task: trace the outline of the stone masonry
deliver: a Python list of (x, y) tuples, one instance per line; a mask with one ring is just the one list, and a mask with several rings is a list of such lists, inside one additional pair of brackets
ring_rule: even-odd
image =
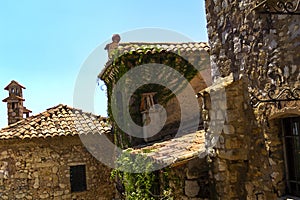
[[(250, 98), (254, 95), (265, 99), (267, 91), (274, 90), (274, 94), (278, 95), (280, 90), (287, 88), (299, 88), (300, 72), (299, 61), (300, 21), (298, 16), (269, 14), (261, 14), (257, 5), (257, 1), (244, 0), (240, 1), (228, 0), (221, 1), (217, 0), (212, 1), (206, 0), (207, 27), (211, 52), (211, 59), (212, 75), (215, 85), (222, 83), (222, 79), (232, 75), (232, 83), (225, 86), (226, 96), (222, 103), (209, 106), (210, 126), (213, 130), (218, 119), (218, 110), (223, 109), (224, 124), (223, 129), (218, 129), (216, 135), (220, 135), (216, 149), (216, 156), (213, 160), (212, 179), (215, 183), (216, 199), (276, 199), (283, 196), (287, 193), (286, 178), (286, 170), (284, 156), (284, 147), (282, 137), (282, 119), (293, 116), (299, 116), (300, 111), (299, 102), (286, 102), (278, 104), (264, 103), (255, 108), (251, 106)], [(206, 90), (211, 95), (213, 87)]]
[[(1, 157), (0, 162), (0, 199), (101, 199), (106, 200), (112, 198), (114, 193), (113, 185), (110, 181), (110, 169), (105, 166), (95, 159), (83, 146), (79, 137), (64, 136), (55, 138), (42, 138), (19, 140), (15, 139), (6, 141), (0, 141), (0, 153)], [(86, 164), (87, 184), (87, 191), (81, 192), (71, 193), (70, 182), (70, 166), (79, 165)]]
[[(0, 199), (100, 199), (105, 200), (113, 198), (115, 193), (114, 186), (110, 179), (110, 173), (111, 169), (103, 164), (90, 153), (83, 144), (81, 138), (82, 134), (87, 135), (110, 134), (110, 128), (103, 117), (98, 116), (64, 105), (58, 105), (43, 112), (19, 121), (0, 130)], [(79, 166), (84, 167), (82, 172), (71, 170)], [(74, 187), (81, 188), (75, 190)]]

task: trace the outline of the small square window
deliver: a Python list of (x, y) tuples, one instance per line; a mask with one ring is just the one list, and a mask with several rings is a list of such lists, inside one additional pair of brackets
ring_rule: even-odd
[(71, 192), (80, 192), (85, 191), (87, 190), (86, 179), (86, 170), (85, 165), (78, 165), (76, 166), (70, 166), (70, 178), (71, 188)]

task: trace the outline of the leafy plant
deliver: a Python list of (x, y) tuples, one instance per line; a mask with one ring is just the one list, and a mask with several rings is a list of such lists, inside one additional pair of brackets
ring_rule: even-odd
[[(187, 60), (180, 56), (180, 52), (177, 53), (169, 52), (159, 48), (145, 45), (137, 49), (122, 54), (121, 55), (117, 48), (113, 54), (112, 59), (110, 60), (102, 77), (105, 81), (107, 87), (108, 105), (108, 114), (112, 122), (114, 121), (111, 108), (112, 100), (111, 96), (114, 85), (118, 82), (120, 78), (132, 68), (145, 64), (154, 63), (165, 65), (174, 69), (182, 75), (183, 79), (190, 81), (198, 72)], [(139, 103), (141, 94), (145, 92), (156, 92), (156, 97), (161, 105), (165, 104), (177, 94), (181, 92), (186, 86), (186, 82), (178, 80), (174, 80), (174, 77), (170, 70), (162, 70), (159, 76), (154, 78), (161, 78), (167, 80), (170, 84), (170, 88), (165, 88), (164, 86), (156, 84), (147, 84), (137, 90), (133, 96), (135, 101), (134, 106), (135, 106)], [(131, 146), (129, 137), (114, 123), (115, 144), (123, 149)], [(119, 108), (120, 112), (120, 115), (125, 125), (127, 119), (122, 117), (122, 113), (125, 111), (126, 107), (130, 107), (130, 113), (133, 120), (140, 125), (142, 124), (140, 111), (127, 105)], [(148, 71), (145, 70), (144, 76), (156, 76), (150, 70)], [(135, 80), (126, 80), (129, 85), (135, 83)], [(124, 91), (119, 91), (120, 93), (125, 92), (124, 88)], [(140, 78), (138, 74), (136, 79)], [(126, 88), (126, 85), (123, 86)]]
[[(126, 150), (118, 159), (117, 162), (118, 168), (113, 170), (111, 173), (111, 179), (120, 179), (124, 188), (124, 193), (122, 194), (126, 200), (152, 200), (161, 199), (172, 200), (172, 192), (169, 187), (164, 188), (161, 194), (155, 194), (153, 191), (161, 188), (154, 188), (158, 185), (159, 179), (159, 172), (153, 172), (155, 165), (152, 160), (148, 158), (146, 154), (136, 154), (134, 155), (130, 153), (130, 150)], [(131, 171), (136, 170), (142, 171), (140, 170), (142, 169), (146, 171), (142, 173), (131, 173)], [(163, 172), (162, 175), (166, 177), (166, 172)]]

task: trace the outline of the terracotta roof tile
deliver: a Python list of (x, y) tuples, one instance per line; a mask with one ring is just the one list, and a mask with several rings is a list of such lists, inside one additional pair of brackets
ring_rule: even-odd
[(105, 134), (110, 133), (110, 127), (105, 118), (100, 116), (94, 115), (90, 113), (82, 112), (82, 110), (77, 109), (64, 105), (60, 104), (60, 105), (47, 109), (46, 111), (22, 120), (16, 123), (10, 125), (0, 130), (0, 140), (16, 138), (14, 139), (21, 139), (39, 137), (43, 138), (59, 136), (76, 135), (91, 133), (96, 133)]
[[(175, 165), (181, 162), (187, 161), (197, 157), (201, 153), (206, 152), (205, 145), (205, 134), (203, 130), (201, 130), (194, 133), (190, 133), (177, 138), (161, 142), (157, 142), (149, 145), (135, 148), (130, 152), (135, 153), (140, 153), (145, 154), (156, 162), (171, 165)], [(143, 153), (147, 151), (149, 153)]]
[(138, 51), (146, 48), (153, 49), (158, 49), (175, 52), (176, 51), (179, 49), (181, 50), (180, 54), (181, 53), (193, 51), (200, 51), (204, 50), (208, 52), (209, 50), (209, 48), (208, 43), (204, 42), (193, 42), (173, 43), (155, 43), (137, 42), (131, 42), (127, 43), (119, 43), (118, 49), (119, 53), (124, 53), (132, 51)]
[[(172, 52), (181, 56), (186, 59), (193, 53), (199, 54), (200, 57), (200, 52), (204, 52), (208, 55), (210, 51), (209, 43), (205, 42), (193, 42), (171, 43), (157, 43), (135, 42), (130, 42), (128, 43), (120, 43), (115, 51), (116, 55), (121, 55), (135, 51), (135, 52), (147, 54), (154, 54), (160, 52)], [(99, 78), (104, 79), (104, 75), (111, 65), (112, 64), (113, 56), (108, 61), (105, 66), (105, 67), (98, 76)], [(112, 78), (112, 74), (108, 74), (108, 77)]]

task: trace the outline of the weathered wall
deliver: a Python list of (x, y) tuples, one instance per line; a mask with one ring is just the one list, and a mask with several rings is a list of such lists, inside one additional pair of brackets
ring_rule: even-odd
[(240, 82), (232, 82), (232, 78), (222, 81), (219, 85), (206, 89), (210, 96), (210, 103), (207, 104), (209, 112), (210, 119), (208, 133), (218, 139), (218, 142), (215, 147), (216, 155), (212, 160), (211, 175), (212, 182), (214, 183), (215, 188), (214, 199), (245, 199), (247, 194), (244, 186), (246, 182), (248, 168), (250, 143), (249, 124), (247, 118), (251, 117), (244, 107), (245, 102), (243, 94), (243, 84)]
[(174, 199), (187, 200), (206, 200), (210, 199), (210, 187), (208, 169), (208, 165), (205, 159), (195, 158), (187, 163), (176, 167), (171, 168), (168, 176), (169, 178), (169, 185), (173, 195)]
[[(90, 155), (82, 144), (78, 136), (65, 136), (42, 139), (20, 140), (14, 140), (0, 141), (0, 198), (3, 199), (101, 199), (105, 200), (110, 199), (114, 196), (114, 187), (110, 180), (110, 169), (102, 164)], [(87, 191), (71, 193), (70, 178), (70, 166), (82, 164), (86, 165)]]
[(253, 80), (256, 87), (264, 88), (265, 84), (271, 82), (273, 74), (280, 73), (291, 83), (299, 85), (299, 66), (300, 62), (299, 58), (300, 26), (300, 20), (298, 16), (286, 15), (272, 15), (260, 14), (254, 9), (256, 5), (256, 1), (246, 0), (241, 1), (227, 0), (206, 0), (207, 25), (208, 31), (209, 41), (211, 48), (211, 61), (214, 78), (230, 75), (228, 74), (234, 71), (235, 78), (239, 78), (239, 74), (250, 71), (253, 73), (248, 73)]
[[(199, 116), (199, 109), (195, 109), (195, 107), (191, 106), (182, 106), (185, 105), (194, 105), (190, 103), (197, 99), (192, 99), (188, 96), (182, 95), (179, 93), (177, 96), (181, 95), (182, 102), (179, 102), (176, 96), (168, 101), (164, 107), (167, 113), (167, 120), (165, 124), (165, 128), (158, 134), (152, 139), (155, 140), (173, 137), (177, 132), (181, 119), (185, 119), (187, 121), (191, 120), (195, 120), (192, 116)], [(191, 51), (185, 54), (181, 55), (184, 58), (199, 72), (194, 76), (194, 78), (190, 80), (189, 85), (193, 90), (194, 94), (193, 97), (201, 90), (211, 85), (212, 84), (211, 75), (211, 71), (209, 59), (209, 54), (205, 51), (201, 51), (201, 53), (197, 52), (197, 53)], [(182, 116), (181, 109), (184, 109), (189, 116)], [(200, 109), (202, 104), (201, 99), (198, 99), (198, 105)], [(179, 104), (182, 103), (182, 105)]]
[(215, 155), (212, 159), (211, 169), (211, 182), (213, 183), (215, 192), (213, 198), (218, 199), (268, 199), (275, 199), (284, 193), (284, 169), (282, 145), (280, 134), (279, 126), (275, 125), (277, 121), (272, 124), (269, 129), (265, 129), (258, 123), (253, 109), (248, 104), (248, 95), (245, 83), (242, 80), (238, 81), (233, 81), (233, 77), (228, 76), (215, 85), (204, 90), (209, 93), (210, 101), (206, 101), (206, 105), (209, 112), (210, 121), (208, 125), (208, 133), (218, 139), (218, 141), (215, 146)]
[[(206, 50), (198, 51), (194, 51), (190, 50), (181, 54), (179, 58), (172, 57), (172, 59), (168, 59), (165, 54), (149, 56), (154, 63), (161, 63), (167, 66), (174, 67), (177, 71), (181, 68), (182, 70), (188, 67), (187, 72), (193, 72), (194, 77), (186, 77), (185, 80), (190, 80), (188, 87), (192, 87), (193, 93), (187, 92), (183, 93), (185, 87), (182, 83), (172, 79), (172, 75), (162, 73), (162, 75), (169, 76), (170, 82), (174, 81), (171, 85), (175, 86), (175, 89), (181, 88), (171, 99), (168, 99), (168, 102), (164, 102), (164, 96), (161, 95), (163, 91), (154, 91), (151, 87), (146, 87), (147, 91), (141, 87), (142, 92), (138, 92), (131, 97), (129, 108), (131, 116), (136, 123), (140, 125), (142, 124), (142, 116), (140, 108), (141, 106), (141, 93), (158, 92), (154, 97), (158, 98), (158, 103), (162, 105), (165, 108), (167, 116), (166, 122), (160, 132), (154, 136), (147, 139), (148, 142), (171, 138), (176, 134), (182, 119), (193, 122), (197, 119), (199, 119), (199, 110), (194, 106), (188, 106), (194, 104), (190, 103), (197, 101), (196, 96), (198, 91), (207, 87), (212, 84), (211, 76), (211, 72), (209, 58), (209, 54)], [(133, 146), (140, 144), (144, 142), (144, 138), (137, 138), (131, 137), (129, 140)], [(185, 109), (187, 114), (184, 116), (180, 109)], [(165, 77), (157, 77), (158, 81), (166, 78)], [(201, 102), (199, 98), (198, 105), (199, 109), (201, 106)], [(127, 106), (123, 106), (123, 112), (126, 108), (128, 110)], [(178, 96), (180, 96), (182, 101), (180, 103)], [(198, 74), (194, 75), (196, 69)], [(191, 73), (186, 75), (187, 76), (191, 76)], [(185, 62), (188, 61), (189, 65)]]
[[(293, 105), (287, 102), (281, 105), (283, 109), (278, 109), (272, 104), (263, 104), (254, 110), (250, 105), (250, 97), (249, 92), (261, 98), (271, 89), (278, 89), (275, 93), (286, 87), (291, 88), (300, 87), (300, 62), (299, 57), (300, 43), (300, 20), (299, 16), (283, 15), (271, 15), (261, 14), (255, 9), (256, 1), (246, 0), (239, 1), (231, 0), (206, 0), (207, 25), (211, 54), (212, 77), (215, 82), (221, 77), (227, 77), (232, 73), (236, 82), (226, 89), (226, 121), (217, 148), (217, 156), (213, 163), (213, 171), (218, 199), (275, 199), (285, 194), (285, 174), (281, 133), (280, 118), (299, 115), (299, 105)], [(214, 117), (214, 109), (219, 110), (218, 106), (211, 109), (210, 115)]]

